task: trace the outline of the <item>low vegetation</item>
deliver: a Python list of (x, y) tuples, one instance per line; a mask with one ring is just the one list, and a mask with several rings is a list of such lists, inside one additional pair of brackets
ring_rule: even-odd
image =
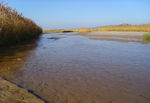
[(0, 47), (3, 46), (15, 44), (19, 43), (26, 40), (32, 39), (36, 37), (40, 34), (42, 33), (42, 29), (31, 20), (23, 16), (22, 13), (20, 14), (14, 9), (13, 9), (6, 4), (5, 4), (2, 2), (0, 2)]
[(123, 24), (125, 25), (120, 25), (108, 26), (104, 26), (98, 29), (98, 31), (129, 31), (142, 32), (150, 32), (150, 24), (139, 25), (135, 25)]
[(143, 37), (144, 40), (150, 41), (150, 34), (144, 34)]
[(58, 33), (69, 32), (73, 32), (73, 30), (62, 29), (59, 29), (55, 30), (44, 30), (43, 33)]
[(79, 29), (64, 29), (50, 30), (45, 30), (42, 32), (47, 33), (58, 33), (71, 32), (86, 32), (97, 31), (97, 29), (93, 29), (85, 28), (81, 28)]
[(65, 29), (51, 30), (47, 30), (43, 32), (45, 33), (49, 33), (60, 32), (58, 33), (66, 31), (79, 32), (84, 32), (99, 31), (128, 31), (143, 32), (150, 32), (150, 24), (138, 25), (131, 25), (127, 24), (123, 24), (121, 25), (117, 25), (109, 26), (105, 26), (98, 28), (87, 28), (75, 29), (71, 29), (67, 30), (69, 29)]

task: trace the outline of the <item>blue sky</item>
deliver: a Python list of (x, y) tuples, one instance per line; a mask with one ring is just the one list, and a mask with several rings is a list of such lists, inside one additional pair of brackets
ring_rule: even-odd
[(44, 29), (63, 29), (82, 28), (86, 28), (97, 27), (105, 25), (111, 25), (128, 23), (129, 24), (141, 24), (150, 23), (150, 0), (4, 0), (4, 1), (9, 3), (9, 7), (10, 6), (17, 9), (20, 13), (22, 12), (24, 16), (32, 19)]

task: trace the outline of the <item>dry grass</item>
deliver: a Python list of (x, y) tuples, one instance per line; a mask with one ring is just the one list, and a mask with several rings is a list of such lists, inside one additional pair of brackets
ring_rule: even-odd
[(69, 29), (59, 29), (55, 30), (44, 30), (43, 33), (56, 33), (69, 32), (75, 32), (73, 30)]
[(142, 32), (150, 32), (150, 24), (138, 25), (131, 25), (125, 24), (127, 25), (117, 25), (109, 26), (105, 26), (98, 28), (87, 28), (73, 29), (65, 29), (51, 30), (44, 31), (44, 33), (48, 33), (61, 32), (67, 31), (78, 32), (84, 32), (99, 31), (127, 31)]
[(131, 25), (125, 24), (127, 25), (120, 25), (108, 26), (104, 26), (98, 29), (98, 31), (130, 31), (143, 32), (150, 32), (150, 24), (138, 25)]
[(32, 39), (36, 37), (41, 33), (42, 33), (42, 29), (31, 20), (23, 16), (22, 13), (20, 14), (14, 9), (13, 9), (2, 2), (0, 2), (0, 46), (8, 45), (23, 42), (21, 41)]
[(64, 29), (50, 30), (44, 30), (43, 33), (57, 33), (70, 32), (86, 32), (97, 31), (97, 29), (93, 29), (85, 28), (82, 28), (78, 29)]
[(79, 29), (74, 29), (75, 32), (86, 32), (97, 31), (97, 29), (93, 28), (81, 28)]

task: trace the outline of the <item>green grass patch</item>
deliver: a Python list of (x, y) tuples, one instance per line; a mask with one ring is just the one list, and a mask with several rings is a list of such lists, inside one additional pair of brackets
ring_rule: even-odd
[(143, 37), (144, 40), (146, 40), (150, 41), (150, 34), (144, 34)]

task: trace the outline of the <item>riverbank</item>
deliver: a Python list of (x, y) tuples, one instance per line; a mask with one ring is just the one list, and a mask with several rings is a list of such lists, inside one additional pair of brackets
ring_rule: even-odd
[(46, 102), (40, 99), (36, 96), (32, 94), (27, 90), (23, 88), (21, 88), (18, 86), (12, 83), (8, 82), (8, 81), (1, 78), (0, 79), (0, 103), (44, 103)]
[[(86, 36), (93, 36), (97, 35), (95, 36), (116, 37), (133, 38), (137, 39), (135, 38), (141, 38), (146, 41), (150, 41), (150, 24), (137, 25), (123, 24), (121, 25), (117, 25), (103, 26), (99, 28), (88, 28), (72, 29), (65, 29), (49, 30), (44, 30), (43, 33), (59, 33), (74, 32), (78, 32), (78, 34)], [(102, 38), (101, 40), (103, 40)]]
[(124, 32), (122, 31), (127, 32), (150, 32), (150, 24), (137, 25), (123, 24), (121, 25), (109, 25), (111, 26), (107, 25), (109, 26), (104, 26), (97, 28), (87, 28), (73, 29), (63, 29), (49, 30), (44, 30), (43, 33), (54, 33), (69, 32), (88, 32), (99, 31), (103, 32), (104, 31), (117, 31)]
[(129, 32), (125, 31), (127, 32), (123, 31), (122, 32), (120, 31), (94, 31), (92, 32), (85, 32), (73, 34), (73, 35), (77, 35), (87, 37), (90, 39), (99, 40), (104, 40), (113, 41), (128, 42), (135, 42), (146, 43), (147, 41), (147, 40), (143, 38), (145, 34), (147, 34), (150, 32)]
[(116, 31), (92, 31), (94, 32), (84, 33), (77, 33), (78, 35), (91, 36), (103, 36), (116, 37), (128, 37), (126, 38), (131, 37), (136, 38), (140, 38), (145, 34), (150, 32), (130, 32)]

